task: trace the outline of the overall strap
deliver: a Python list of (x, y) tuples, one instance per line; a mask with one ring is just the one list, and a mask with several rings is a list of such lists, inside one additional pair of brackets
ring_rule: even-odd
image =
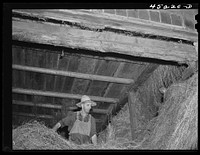
[(80, 111), (76, 112), (76, 120), (80, 119), (79, 118), (79, 112)]

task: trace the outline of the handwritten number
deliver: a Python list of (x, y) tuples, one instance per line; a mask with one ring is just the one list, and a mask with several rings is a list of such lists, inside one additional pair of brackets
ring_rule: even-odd
[(164, 5), (163, 9), (167, 9), (171, 7), (168, 7), (170, 6)]
[(153, 9), (170, 9), (168, 8), (173, 9), (187, 8), (186, 9), (192, 8), (192, 5), (190, 4), (188, 4), (184, 6), (180, 5), (182, 4), (176, 5), (172, 4), (168, 5), (158, 4), (151, 4), (149, 7)]
[(192, 7), (192, 5), (190, 4), (186, 4), (189, 6), (185, 6), (187, 10), (188, 9)]
[(156, 7), (154, 3), (153, 6), (151, 3), (150, 7), (153, 9)]

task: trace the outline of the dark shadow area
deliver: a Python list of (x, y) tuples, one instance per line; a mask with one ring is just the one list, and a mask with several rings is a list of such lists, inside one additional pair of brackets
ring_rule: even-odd
[(57, 131), (57, 133), (66, 139), (70, 138), (69, 137), (68, 126), (63, 127), (62, 128), (60, 127)]

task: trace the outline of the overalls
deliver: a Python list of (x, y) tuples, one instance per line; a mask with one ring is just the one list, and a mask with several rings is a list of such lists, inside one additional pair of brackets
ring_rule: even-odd
[(74, 124), (69, 133), (69, 140), (79, 145), (89, 143), (91, 143), (90, 137), (91, 125), (91, 116), (89, 113), (89, 118), (88, 122), (84, 122), (84, 120), (79, 120), (79, 114), (81, 113), (77, 112), (76, 122), (75, 120)]

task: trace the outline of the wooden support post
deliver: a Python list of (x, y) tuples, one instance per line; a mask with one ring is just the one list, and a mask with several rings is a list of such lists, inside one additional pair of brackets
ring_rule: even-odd
[(137, 136), (135, 133), (137, 126), (137, 121), (136, 116), (137, 118), (136, 113), (136, 97), (135, 93), (131, 92), (129, 92), (128, 96), (128, 100), (129, 114), (130, 120), (131, 130), (132, 140), (134, 140)]

